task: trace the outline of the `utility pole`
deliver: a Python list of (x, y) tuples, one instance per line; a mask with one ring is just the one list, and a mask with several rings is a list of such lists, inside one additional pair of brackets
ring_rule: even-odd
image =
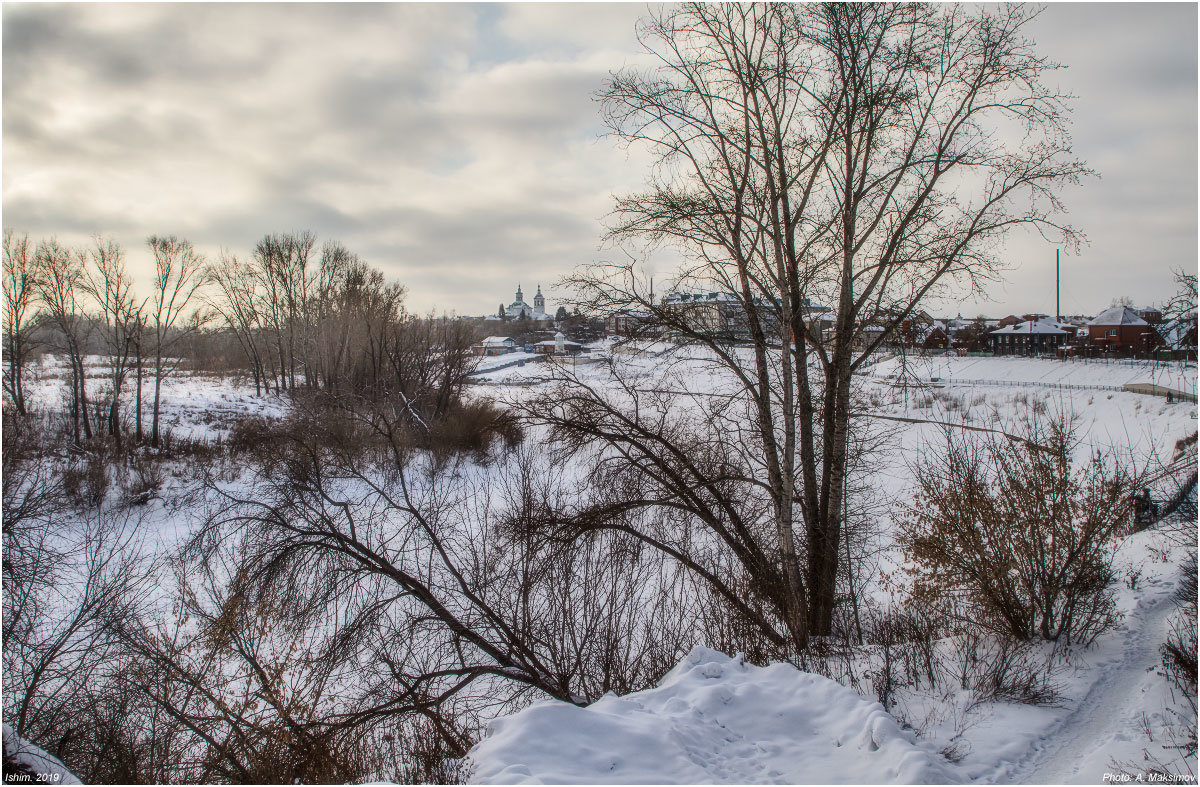
[(1056, 322), (1062, 322), (1062, 317), (1060, 295), (1060, 249), (1056, 249)]

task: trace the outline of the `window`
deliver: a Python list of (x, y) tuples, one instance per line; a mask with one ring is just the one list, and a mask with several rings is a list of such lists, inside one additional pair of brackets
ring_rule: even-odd
[(1109, 329), (1107, 333), (1108, 337), (1116, 337), (1118, 333), (1117, 329)]

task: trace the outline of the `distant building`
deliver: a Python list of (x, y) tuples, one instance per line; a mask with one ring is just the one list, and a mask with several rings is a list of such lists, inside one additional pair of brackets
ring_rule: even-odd
[(1162, 345), (1162, 338), (1154, 328), (1134, 310), (1125, 306), (1118, 305), (1110, 308), (1098, 315), (1087, 324), (1088, 342), (1088, 349), (1094, 353), (1113, 354), (1138, 354), (1150, 352)]
[(583, 345), (579, 343), (566, 340), (562, 332), (558, 332), (553, 340), (549, 340), (538, 342), (533, 345), (533, 351), (537, 353), (552, 355), (574, 355), (579, 353), (583, 350)]
[(1134, 310), (1137, 314), (1150, 325), (1160, 325), (1164, 320), (1163, 313), (1158, 309), (1154, 307), (1135, 308)]
[(522, 289), (518, 283), (514, 301), (505, 309), (506, 318), (510, 320), (519, 319), (523, 316), (528, 319), (538, 321), (550, 320), (554, 318), (545, 312), (545, 299), (541, 292), (539, 283), (532, 306), (524, 302)]
[(479, 345), (475, 345), (475, 350), (478, 355), (487, 356), (492, 356), (510, 353), (516, 350), (517, 346), (516, 340), (511, 337), (501, 336), (489, 336), (482, 340)]
[(648, 328), (654, 321), (653, 314), (648, 310), (622, 309), (608, 315), (605, 319), (605, 329), (608, 335), (615, 336), (632, 336), (638, 334), (644, 334), (648, 333)]
[(1066, 344), (1071, 333), (1056, 322), (1046, 317), (1010, 324), (989, 333), (993, 353), (997, 355), (1034, 355), (1056, 352), (1057, 348)]
[[(750, 321), (746, 306), (742, 297), (732, 292), (719, 291), (704, 293), (672, 293), (664, 297), (661, 303), (664, 310), (698, 333), (739, 338), (749, 337), (750, 331)], [(812, 303), (805, 299), (802, 303), (801, 312), (811, 339), (815, 341), (825, 330), (833, 325), (833, 312), (828, 306)], [(780, 312), (779, 304), (763, 298), (754, 298), (752, 308), (764, 330), (770, 332), (777, 331)]]

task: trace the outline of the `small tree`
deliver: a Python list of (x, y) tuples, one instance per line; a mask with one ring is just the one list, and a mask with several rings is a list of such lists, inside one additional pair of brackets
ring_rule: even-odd
[(151, 307), (151, 315), (154, 344), (154, 387), (151, 436), (151, 444), (158, 448), (160, 440), (159, 427), (161, 383), (178, 365), (178, 361), (167, 359), (166, 352), (183, 336), (200, 325), (199, 315), (182, 331), (179, 319), (194, 295), (204, 282), (203, 276), (204, 258), (196, 252), (189, 241), (170, 236), (166, 237), (152, 236), (146, 241), (155, 257), (156, 272)]
[(31, 335), (35, 319), (38, 281), (35, 253), (27, 234), (18, 238), (12, 230), (4, 232), (3, 249), (3, 308), (4, 352), (7, 362), (5, 366), (4, 389), (10, 396), (18, 413), (23, 415), (27, 413), (24, 384), (24, 370), (34, 345)]
[(71, 412), (73, 439), (79, 444), (81, 424), (85, 439), (92, 439), (83, 357), (91, 324), (85, 317), (83, 299), (83, 258), (52, 239), (38, 243), (35, 259), (37, 270), (36, 278), (39, 298), (44, 306), (51, 325), (56, 329), (58, 344), (55, 348), (65, 356), (71, 368)]
[(142, 305), (136, 305), (131, 289), (133, 284), (126, 270), (123, 250), (117, 242), (96, 237), (94, 248), (85, 255), (83, 289), (99, 304), (105, 343), (110, 356), (111, 380), (112, 387), (107, 419), (107, 432), (119, 445), (120, 439), (120, 398), (125, 378), (130, 368), (131, 355), (135, 347), (135, 339), (140, 323)]
[(1116, 538), (1129, 519), (1135, 475), (1113, 456), (1096, 453), (1082, 463), (1074, 460), (1079, 443), (1074, 419), (1066, 416), (1040, 417), (1031, 412), (1015, 436), (990, 433), (983, 437), (947, 430), (945, 451), (930, 451), (917, 470), (918, 494), (900, 524), (901, 542), (909, 561), (917, 602), (947, 608), (953, 615), (1019, 640), (1039, 639), (1086, 643), (1115, 624), (1112, 557)]

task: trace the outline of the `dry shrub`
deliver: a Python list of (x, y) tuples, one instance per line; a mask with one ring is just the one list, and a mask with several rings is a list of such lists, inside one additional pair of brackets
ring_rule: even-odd
[(1190, 698), (1194, 712), (1197, 693), (1197, 553), (1191, 553), (1181, 570), (1180, 583), (1175, 595), (1179, 610), (1172, 619), (1167, 639), (1161, 648), (1163, 665), (1168, 677), (1184, 697)]
[(498, 439), (509, 451), (519, 445), (523, 438), (523, 430), (517, 418), (509, 412), (488, 401), (471, 401), (450, 406), (444, 416), (430, 425), (428, 436), (430, 448), (441, 454), (468, 452), (480, 457), (485, 456)]
[(223, 442), (231, 456), (256, 452), (268, 446), (273, 438), (277, 436), (275, 423), (271, 420), (260, 416), (246, 415), (234, 420), (229, 431), (229, 435)]
[(1056, 706), (1061, 700), (1062, 687), (1057, 679), (1063, 663), (1055, 651), (1046, 652), (1032, 643), (994, 635), (967, 628), (962, 634), (954, 639), (947, 658), (947, 665), (956, 675), (962, 688), (973, 690), (975, 703), (990, 702), (1010, 702), (1040, 706)]
[(62, 471), (62, 484), (68, 498), (78, 507), (94, 508), (102, 503), (109, 487), (109, 477), (108, 473), (109, 457), (97, 448), (68, 463)]
[(1078, 440), (1073, 419), (1061, 416), (1040, 417), (1034, 413), (1018, 427), (1015, 438), (993, 433), (985, 437), (947, 432), (945, 451), (926, 452), (925, 462), (916, 468), (918, 491), (914, 503), (900, 522), (900, 542), (908, 557), (915, 601), (976, 622), (987, 630), (1021, 640), (1040, 639), (1086, 644), (1118, 621), (1112, 591), (1115, 540), (1129, 519), (1134, 475), (1113, 457), (1096, 454), (1080, 465), (1072, 459)]

